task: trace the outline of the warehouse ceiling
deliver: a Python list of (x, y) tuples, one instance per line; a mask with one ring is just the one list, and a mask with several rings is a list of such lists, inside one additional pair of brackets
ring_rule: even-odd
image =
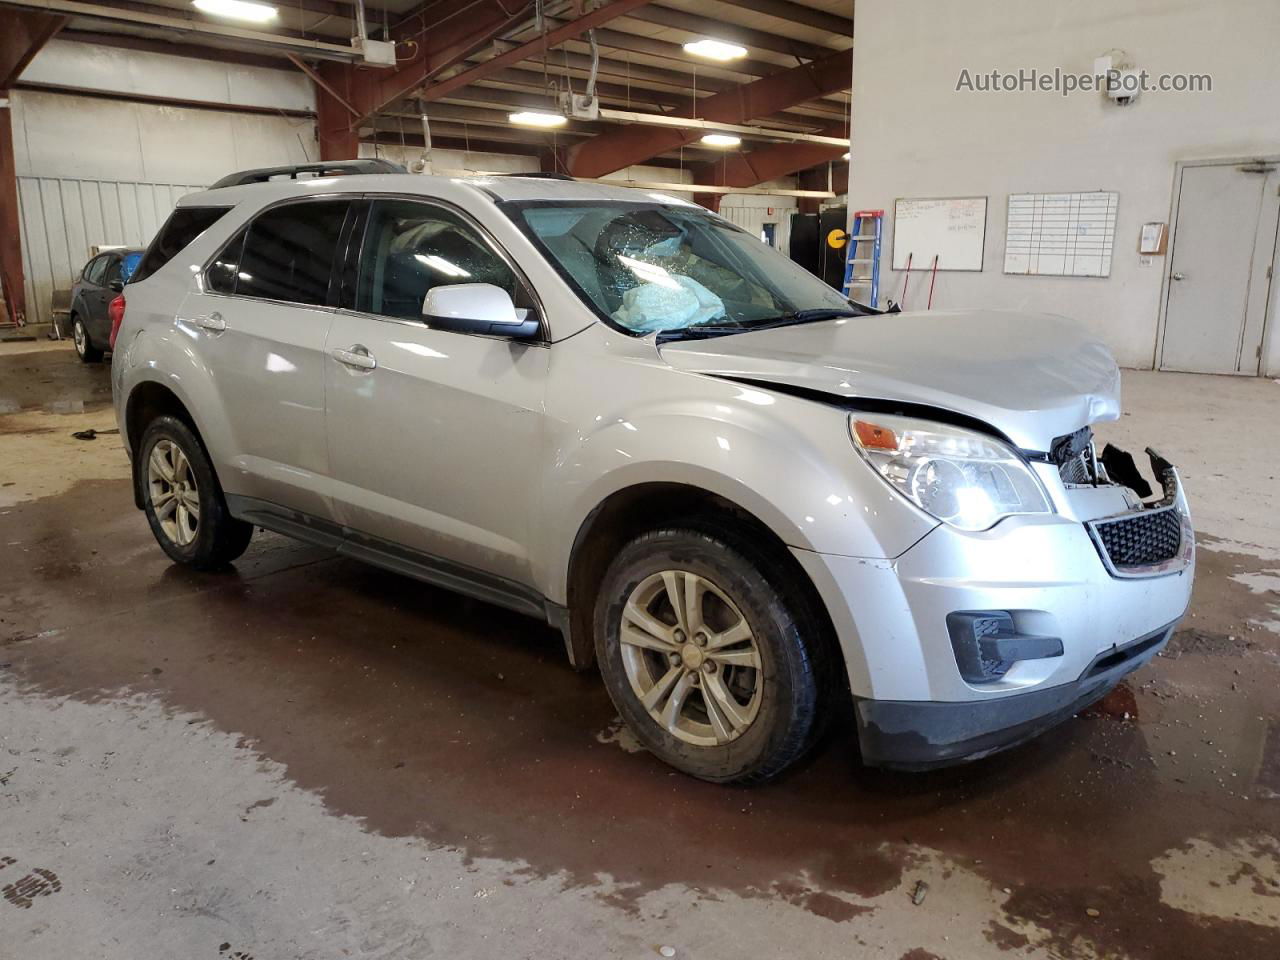
[[(357, 30), (356, 5), (346, 0), (279, 0), (272, 21), (252, 23), (208, 15), (184, 0), (103, 3), (68, 0), (34, 0), (30, 3), (3, 4), (65, 15), (64, 39), (137, 47), (304, 70), (340, 105), (340, 121), (362, 140), (422, 146), (425, 113), (434, 145), (493, 152), (539, 154), (546, 169), (562, 169), (579, 176), (599, 176), (638, 163), (694, 168), (695, 180), (747, 186), (831, 162), (840, 167), (847, 149), (853, 0), (603, 0), (597, 4), (580, 0), (388, 0), (364, 6), (368, 38), (395, 42), (396, 67), (366, 66), (350, 48)], [(560, 93), (584, 93), (592, 73), (592, 35), (597, 46), (596, 93), (604, 115), (598, 120), (572, 119), (553, 131), (513, 125), (510, 114), (525, 110), (556, 112)], [(745, 47), (742, 57), (722, 63), (692, 55), (682, 45), (706, 38)], [(726, 148), (707, 147), (700, 138), (719, 129), (705, 121), (717, 122), (741, 142)], [(669, 118), (702, 118), (703, 126), (671, 126)]]

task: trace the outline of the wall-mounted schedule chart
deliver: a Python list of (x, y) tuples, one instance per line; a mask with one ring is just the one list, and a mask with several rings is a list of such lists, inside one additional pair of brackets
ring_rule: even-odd
[(1118, 194), (1114, 192), (1087, 192), (1083, 193), (1015, 194), (1009, 195), (1004, 273), (1009, 274), (1090, 277), (1109, 277), (1115, 231)]

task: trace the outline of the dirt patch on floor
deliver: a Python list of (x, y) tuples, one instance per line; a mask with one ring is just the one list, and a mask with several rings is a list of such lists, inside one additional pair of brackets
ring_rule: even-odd
[[(30, 411), (0, 416), (0, 509), (30, 500), (62, 494), (79, 481), (90, 478), (118, 479), (130, 476), (130, 463), (118, 433), (106, 432), (116, 430), (114, 411), (109, 407), (101, 407), (88, 413), (64, 415)], [(98, 433), (93, 440), (76, 439), (73, 434), (92, 429)]]
[(1253, 641), (1240, 635), (1212, 632), (1197, 628), (1186, 628), (1175, 631), (1166, 649), (1166, 656), (1179, 657), (1185, 654), (1216, 656), (1241, 656), (1251, 648)]
[(9, 413), (21, 410), (48, 409), (52, 412), (83, 412), (109, 405), (111, 401), (110, 363), (85, 364), (79, 361), (69, 340), (58, 343), (0, 345), (0, 413)]

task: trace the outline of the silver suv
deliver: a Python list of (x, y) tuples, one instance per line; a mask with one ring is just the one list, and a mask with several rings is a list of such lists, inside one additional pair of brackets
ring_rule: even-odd
[(642, 744), (671, 765), (706, 780), (758, 782), (779, 774), (805, 752), (841, 701), (852, 703), (864, 763), (918, 769), (982, 756), (1029, 738), (1098, 698), (1160, 650), (1187, 607), (1193, 579), (1193, 533), (1175, 469), (1151, 452), (1154, 492), (1128, 453), (1094, 449), (1090, 424), (1119, 416), (1119, 372), (1107, 350), (1065, 319), (993, 311), (886, 313), (851, 302), (743, 230), (694, 204), (663, 194), (540, 177), (442, 178), (385, 173), (277, 180), (266, 170), (182, 199), (115, 306), (113, 382), (116, 411), (134, 466), (135, 496), (161, 546), (175, 561), (203, 569), (235, 560), (260, 526), (530, 615), (559, 627), (573, 667), (598, 667), (618, 711)]

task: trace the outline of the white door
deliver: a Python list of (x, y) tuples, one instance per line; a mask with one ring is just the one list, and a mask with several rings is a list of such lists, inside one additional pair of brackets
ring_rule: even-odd
[(339, 238), (351, 202), (347, 199), (313, 198), (272, 207), (254, 219), (225, 245), (208, 269), (204, 291), (190, 293), (181, 307), (180, 324), (192, 339), (192, 348), (215, 381), (229, 428), (230, 449), (219, 451), (221, 481), (227, 493), (284, 506), (321, 518), (330, 518), (328, 445), (325, 423), (325, 347), (334, 312), (329, 303)]
[(1176, 224), (1171, 240), (1164, 336), (1159, 367), (1164, 370), (1225, 374), (1257, 375), (1276, 249), (1280, 178), (1280, 163), (1232, 163), (1182, 167), (1178, 186)]
[(336, 313), (329, 333), (326, 378), (327, 433), (336, 512), (353, 539), (362, 534), (441, 560), (528, 586), (532, 581), (528, 551), (531, 525), (541, 496), (538, 467), (543, 455), (542, 407), (550, 350), (545, 345), (429, 328), (421, 317), (426, 291), (444, 283), (492, 282), (513, 294), (519, 306), (529, 304), (523, 282), (478, 227), (447, 207), (406, 199), (376, 199), (371, 204), (351, 306)]

